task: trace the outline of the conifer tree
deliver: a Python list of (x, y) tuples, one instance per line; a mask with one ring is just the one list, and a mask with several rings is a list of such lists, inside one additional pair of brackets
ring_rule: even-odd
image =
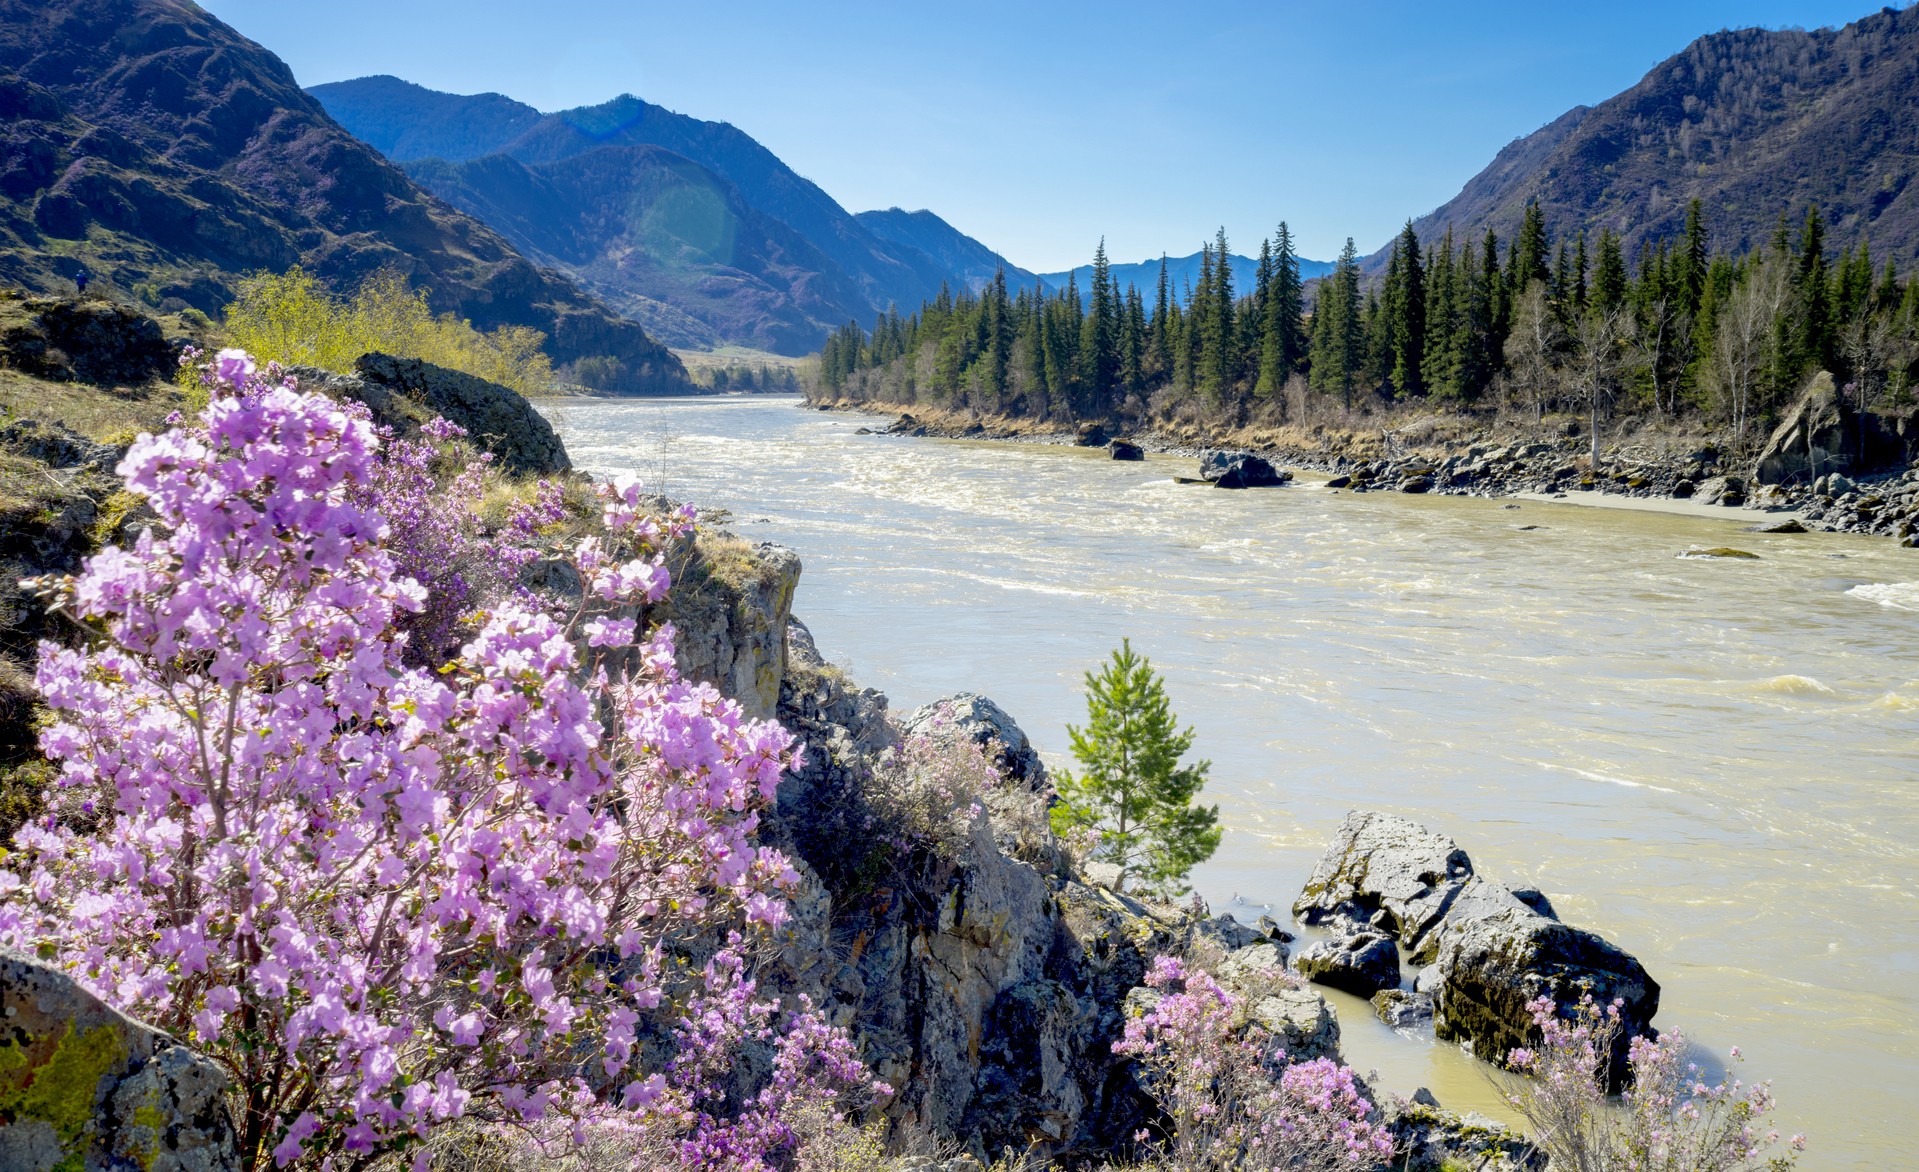
[[(1797, 297), (1798, 328), (1795, 342), (1800, 360), (1828, 368), (1833, 365), (1834, 350), (1828, 286), (1828, 267), (1824, 252), (1824, 225), (1817, 204), (1809, 206), (1799, 237), (1795, 285)], [(1780, 372), (1786, 381), (1796, 378), (1797, 369)]]
[(1314, 340), (1311, 368), (1314, 386), (1328, 393), (1338, 392), (1345, 410), (1351, 411), (1353, 386), (1361, 374), (1363, 340), (1358, 267), (1354, 242), (1349, 236), (1333, 272), (1321, 281), (1315, 307)]
[(1679, 299), (1680, 310), (1688, 317), (1696, 315), (1701, 304), (1710, 259), (1708, 235), (1704, 223), (1702, 200), (1695, 198), (1689, 203), (1683, 241), (1674, 258), (1674, 293)]
[(1430, 263), (1427, 308), (1427, 342), (1422, 359), (1422, 381), (1428, 394), (1442, 398), (1458, 398), (1457, 389), (1453, 381), (1455, 370), (1453, 347), (1457, 338), (1458, 314), (1458, 294), (1452, 230), (1450, 226), (1433, 252)]
[(1425, 388), (1422, 373), (1426, 340), (1426, 285), (1421, 256), (1421, 245), (1409, 219), (1394, 248), (1400, 267), (1393, 294), (1389, 299), (1388, 311), (1391, 321), (1391, 365), (1387, 378), (1399, 396), (1423, 395)]
[(1542, 213), (1536, 201), (1531, 201), (1526, 207), (1517, 241), (1517, 272), (1508, 282), (1511, 292), (1523, 291), (1532, 280), (1550, 281), (1552, 275), (1549, 268), (1549, 252), (1550, 244)]
[(1211, 857), (1219, 845), (1218, 808), (1195, 804), (1210, 766), (1208, 762), (1180, 763), (1194, 741), (1193, 730), (1180, 729), (1161, 680), (1150, 664), (1124, 641), (1099, 673), (1086, 672), (1088, 722), (1085, 727), (1068, 726), (1069, 740), (1082, 771), (1058, 777), (1059, 804), (1050, 812), (1053, 825), (1061, 834), (1092, 830), (1100, 837), (1090, 857), (1120, 868), (1115, 888), (1168, 898), (1188, 892), (1185, 880), (1194, 865)]
[(1306, 347), (1301, 325), (1303, 301), (1297, 258), (1294, 253), (1288, 225), (1282, 221), (1274, 237), (1272, 287), (1264, 305), (1265, 321), (1262, 330), (1262, 344), (1256, 393), (1264, 397), (1276, 396), (1305, 356)]
[(1215, 270), (1211, 293), (1212, 301), (1208, 311), (1209, 330), (1208, 379), (1215, 402), (1222, 402), (1238, 380), (1239, 332), (1236, 324), (1234, 288), (1227, 238), (1223, 226), (1218, 230), (1214, 246)]
[(1144, 367), (1146, 352), (1147, 329), (1143, 301), (1136, 287), (1128, 283), (1120, 324), (1119, 343), (1119, 388), (1122, 395), (1135, 395), (1143, 393), (1146, 379)]
[(1592, 279), (1589, 301), (1592, 307), (1602, 312), (1611, 312), (1625, 303), (1627, 289), (1627, 274), (1619, 239), (1610, 229), (1604, 229), (1600, 235), (1597, 264)]
[(1102, 237), (1096, 250), (1091, 277), (1090, 309), (1083, 321), (1080, 348), (1081, 373), (1088, 405), (1093, 412), (1102, 412), (1110, 408), (1119, 367), (1119, 305)]
[(1152, 332), (1150, 341), (1151, 365), (1155, 375), (1170, 376), (1174, 363), (1174, 357), (1169, 314), (1171, 303), (1167, 257), (1162, 254), (1159, 268), (1152, 321)]

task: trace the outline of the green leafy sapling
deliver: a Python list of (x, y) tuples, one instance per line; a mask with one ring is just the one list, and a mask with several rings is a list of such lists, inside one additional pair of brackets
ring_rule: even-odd
[(1161, 680), (1147, 659), (1132, 651), (1128, 639), (1099, 672), (1086, 672), (1088, 725), (1068, 728), (1072, 750), (1083, 771), (1058, 777), (1060, 801), (1050, 813), (1055, 831), (1063, 835), (1092, 831), (1098, 836), (1089, 858), (1119, 867), (1118, 889), (1164, 898), (1178, 897), (1191, 891), (1184, 881), (1194, 866), (1210, 857), (1219, 846), (1218, 808), (1194, 804), (1211, 764), (1204, 760), (1182, 765), (1181, 759), (1194, 742), (1192, 729), (1180, 729)]

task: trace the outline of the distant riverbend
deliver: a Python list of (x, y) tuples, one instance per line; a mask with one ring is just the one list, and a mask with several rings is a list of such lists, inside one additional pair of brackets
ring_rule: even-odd
[[(1748, 534), (1750, 520), (1457, 497), (1330, 491), (1314, 483), (1233, 493), (1174, 483), (1193, 462), (1163, 455), (1128, 464), (1091, 449), (856, 435), (870, 417), (802, 410), (795, 399), (757, 398), (544, 403), (578, 465), (594, 473), (635, 472), (673, 496), (729, 511), (741, 536), (792, 546), (806, 563), (795, 607), (826, 654), (904, 709), (964, 689), (992, 695), (1060, 764), (1067, 722), (1083, 718), (1080, 675), (1126, 635), (1165, 673), (1177, 712), (1196, 727), (1228, 836), (1195, 880), (1216, 910), (1282, 916), (1343, 813), (1358, 806), (1399, 812), (1455, 837), (1487, 875), (1544, 890), (1565, 920), (1596, 930), (1637, 955), (1665, 990), (1657, 1021), (1719, 1053), (1740, 1044), (1748, 1077), (1774, 1079), (1785, 1130), (1811, 1134), (1806, 1169), (1878, 1169), (1908, 1162), (1911, 1089), (1919, 1084), (1919, 889), (1919, 553), (1882, 539), (1824, 533)], [(1355, 999), (1336, 994), (1348, 1059), (1403, 1095), (1424, 1084), (1453, 1109), (1492, 1109), (1496, 1099), (1479, 1066), (1451, 1047), (1393, 1033)], [(1737, 547), (1756, 559), (1679, 557), (1692, 547)]]

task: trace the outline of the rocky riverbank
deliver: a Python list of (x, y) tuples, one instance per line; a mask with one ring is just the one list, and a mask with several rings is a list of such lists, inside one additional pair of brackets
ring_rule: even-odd
[(1092, 422), (1070, 428), (1030, 420), (956, 413), (914, 406), (908, 413), (871, 403), (813, 401), (817, 409), (855, 411), (892, 418), (872, 434), (1103, 447), (1123, 461), (1148, 451), (1203, 460), (1210, 451), (1245, 451), (1278, 465), (1324, 473), (1332, 489), (1494, 497), (1599, 495), (1630, 500), (1680, 500), (1700, 505), (1761, 510), (1779, 515), (1763, 526), (1887, 536), (1919, 548), (1919, 466), (1912, 463), (1919, 425), (1908, 419), (1863, 418), (1844, 407), (1824, 375), (1813, 382), (1755, 456), (1737, 456), (1708, 436), (1636, 436), (1602, 447), (1598, 467), (1592, 465), (1590, 440), (1542, 425), (1519, 434), (1493, 431), (1456, 417), (1428, 418), (1394, 430), (1251, 428), (1212, 431), (1183, 425), (1127, 431)]

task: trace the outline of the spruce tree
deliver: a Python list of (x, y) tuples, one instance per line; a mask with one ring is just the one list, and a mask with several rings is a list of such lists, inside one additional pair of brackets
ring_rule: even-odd
[(1546, 229), (1543, 214), (1536, 201), (1527, 203), (1517, 241), (1517, 279), (1509, 282), (1513, 293), (1522, 292), (1533, 279), (1550, 282), (1549, 255), (1550, 243)]
[(1093, 412), (1102, 413), (1110, 409), (1119, 368), (1119, 305), (1102, 237), (1095, 253), (1091, 278), (1090, 308), (1083, 322), (1080, 350), (1081, 371), (1088, 405)]
[(1223, 403), (1238, 379), (1239, 355), (1239, 332), (1237, 328), (1234, 301), (1234, 288), (1230, 254), (1224, 226), (1218, 229), (1214, 247), (1215, 269), (1211, 306), (1209, 310), (1210, 344), (1208, 379), (1216, 402)]
[(1167, 258), (1162, 254), (1159, 268), (1151, 328), (1150, 350), (1153, 372), (1161, 377), (1169, 376), (1175, 363), (1169, 316), (1171, 301)]
[[(1799, 237), (1796, 277), (1798, 328), (1795, 340), (1800, 359), (1827, 368), (1832, 367), (1835, 349), (1827, 283), (1828, 268), (1824, 252), (1824, 224), (1816, 204), (1810, 206)], [(1789, 379), (1797, 376), (1797, 369), (1780, 372)]]
[(1450, 226), (1433, 252), (1430, 267), (1427, 307), (1427, 341), (1422, 359), (1422, 381), (1428, 394), (1442, 398), (1458, 398), (1458, 392), (1453, 380), (1455, 369), (1453, 350), (1457, 335), (1458, 313), (1458, 294), (1452, 231)]
[(1136, 287), (1129, 282), (1124, 299), (1119, 332), (1119, 390), (1123, 396), (1139, 395), (1144, 391), (1147, 329), (1143, 301)]
[(1698, 313), (1703, 298), (1710, 260), (1708, 235), (1704, 223), (1702, 201), (1695, 197), (1689, 204), (1683, 244), (1676, 258), (1678, 272), (1675, 292), (1680, 296), (1680, 309), (1690, 318)]
[(1190, 891), (1185, 881), (1193, 866), (1211, 857), (1219, 845), (1218, 808), (1195, 804), (1210, 765), (1207, 761), (1180, 762), (1195, 740), (1192, 728), (1180, 729), (1162, 682), (1149, 663), (1125, 641), (1099, 673), (1086, 672), (1088, 722), (1085, 727), (1068, 726), (1069, 740), (1082, 771), (1057, 778), (1060, 800), (1049, 816), (1061, 835), (1094, 830), (1099, 836), (1090, 858), (1119, 867), (1116, 887), (1167, 899)]
[(1272, 288), (1264, 303), (1264, 321), (1256, 391), (1261, 397), (1270, 397), (1279, 393), (1305, 355), (1306, 347), (1301, 324), (1303, 301), (1297, 258), (1294, 253), (1288, 225), (1282, 222), (1278, 227), (1273, 244)]
[(1421, 256), (1421, 245), (1411, 223), (1408, 219), (1395, 246), (1400, 268), (1394, 294), (1389, 301), (1388, 312), (1392, 318), (1391, 367), (1388, 378), (1398, 395), (1407, 396), (1424, 394), (1425, 388), (1422, 373), (1426, 340), (1426, 285)]
[(1589, 302), (1593, 308), (1603, 313), (1610, 312), (1624, 304), (1627, 291), (1627, 274), (1619, 239), (1610, 229), (1602, 230), (1599, 242), (1598, 259), (1591, 285)]

